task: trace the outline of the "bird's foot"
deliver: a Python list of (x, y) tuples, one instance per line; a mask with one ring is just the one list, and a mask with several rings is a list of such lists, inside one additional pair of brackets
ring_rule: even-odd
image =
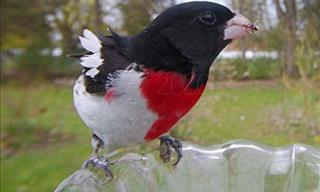
[(83, 163), (82, 167), (84, 168), (88, 168), (89, 165), (93, 165), (92, 166), (103, 170), (107, 177), (111, 180), (113, 179), (113, 174), (109, 167), (110, 167), (111, 164), (109, 160), (108, 160), (102, 156), (93, 156), (91, 157)]
[(163, 161), (165, 163), (169, 162), (171, 159), (172, 149), (176, 152), (177, 158), (176, 162), (172, 165), (174, 166), (178, 164), (183, 155), (182, 152), (182, 145), (180, 141), (170, 136), (163, 136), (161, 137), (160, 138), (160, 157)]

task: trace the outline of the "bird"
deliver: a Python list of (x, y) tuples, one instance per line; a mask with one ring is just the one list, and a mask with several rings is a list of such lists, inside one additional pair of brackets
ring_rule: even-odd
[(73, 98), (75, 107), (81, 119), (92, 130), (92, 137), (93, 155), (83, 164), (86, 168), (89, 164), (104, 169), (108, 176), (112, 177), (112, 173), (108, 159), (97, 154), (104, 148), (111, 152), (121, 148), (139, 145), (160, 138), (160, 144), (164, 149), (159, 155), (166, 163), (171, 158), (171, 151), (176, 152), (177, 160), (173, 165), (177, 165), (183, 155), (181, 142), (168, 134), (175, 124), (189, 112), (203, 94), (208, 80), (209, 70), (214, 61), (222, 50), (234, 40), (243, 37), (247, 34), (258, 30), (257, 26), (245, 17), (220, 4), (203, 1), (198, 1), (179, 4), (169, 8), (161, 13), (139, 33), (130, 36), (120, 35), (110, 29), (110, 35), (96, 35), (87, 29), (83, 29), (83, 35), (79, 37), (81, 45), (87, 51), (73, 56), (79, 59), (83, 68), (79, 77), (75, 82), (73, 90)]

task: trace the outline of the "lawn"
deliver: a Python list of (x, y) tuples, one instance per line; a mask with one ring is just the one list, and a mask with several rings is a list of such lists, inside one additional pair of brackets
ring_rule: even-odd
[[(9, 82), (1, 86), (1, 191), (9, 192), (14, 191), (52, 191), (66, 177), (81, 166), (82, 162), (87, 158), (91, 151), (90, 132), (81, 121), (75, 112), (72, 101), (72, 87), (50, 83), (34, 83), (27, 85), (21, 85), (16, 82)], [(304, 143), (320, 146), (320, 96), (317, 88), (309, 88), (308, 90), (288, 89), (276, 82), (247, 83), (218, 83), (210, 84), (203, 97), (197, 105), (177, 126), (172, 134), (182, 139), (205, 145), (219, 143), (235, 139), (247, 139), (274, 146), (280, 146), (292, 143)]]

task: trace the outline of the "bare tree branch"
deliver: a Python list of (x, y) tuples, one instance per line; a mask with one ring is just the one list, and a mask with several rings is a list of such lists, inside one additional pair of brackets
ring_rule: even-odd
[(274, 3), (276, 7), (276, 11), (279, 19), (282, 19), (284, 15), (284, 12), (281, 7), (280, 2), (279, 0), (273, 0)]

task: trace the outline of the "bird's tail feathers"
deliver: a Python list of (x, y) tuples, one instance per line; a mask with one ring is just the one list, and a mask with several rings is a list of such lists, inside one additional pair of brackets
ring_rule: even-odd
[(103, 60), (101, 57), (101, 49), (102, 47), (101, 42), (96, 35), (95, 35), (90, 31), (88, 29), (84, 29), (83, 32), (83, 36), (79, 36), (80, 41), (83, 48), (84, 48), (89, 52), (92, 54), (86, 54), (80, 57), (81, 62), (80, 63), (83, 67), (88, 68), (90, 69), (86, 71), (85, 75), (90, 77), (93, 78), (99, 73), (99, 71), (98, 67), (103, 64)]

